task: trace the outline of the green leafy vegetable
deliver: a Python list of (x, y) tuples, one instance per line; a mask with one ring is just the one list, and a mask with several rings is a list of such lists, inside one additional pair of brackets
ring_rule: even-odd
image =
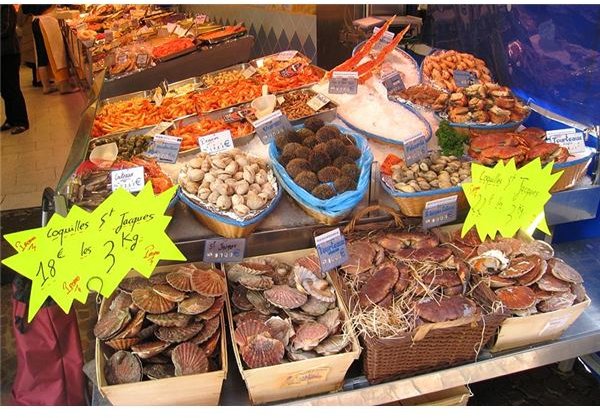
[(438, 143), (441, 149), (441, 154), (445, 156), (453, 156), (460, 157), (464, 155), (464, 145), (468, 143), (469, 136), (458, 132), (457, 130), (450, 126), (446, 120), (440, 122), (438, 130), (435, 132), (438, 139)]

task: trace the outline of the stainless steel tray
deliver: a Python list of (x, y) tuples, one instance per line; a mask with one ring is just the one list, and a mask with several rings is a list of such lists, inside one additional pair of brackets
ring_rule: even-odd
[(207, 77), (213, 77), (225, 72), (236, 70), (240, 70), (242, 71), (251, 66), (249, 63), (242, 63), (218, 70), (204, 74), (199, 77), (202, 83), (208, 88), (213, 87), (208, 85), (205, 81)]
[(90, 152), (97, 146), (117, 141), (117, 139), (123, 135), (131, 136), (140, 135), (144, 135), (152, 129), (153, 129), (155, 125), (150, 126), (128, 131), (122, 131), (118, 133), (114, 133), (106, 135), (99, 137), (93, 138), (89, 141), (86, 152), (86, 158), (89, 158)]
[[(249, 62), (249, 63), (257, 68), (262, 68), (264, 65), (264, 60), (270, 58), (275, 58), (280, 53), (274, 53), (276, 54), (272, 54), (254, 59), (250, 61)], [(296, 53), (295, 57), (301, 57), (309, 63), (312, 63), (312, 60), (297, 50)]]
[(152, 98), (154, 91), (152, 90), (148, 90), (144, 91), (141, 91), (113, 97), (108, 98), (104, 99), (99, 102), (98, 113), (106, 104), (119, 102), (137, 98)]
[(197, 50), (199, 46), (200, 45), (194, 44), (193, 46), (182, 50), (175, 53), (171, 54), (158, 58), (153, 56), (153, 59), (158, 63), (164, 62), (183, 56), (193, 52)]
[[(207, 118), (213, 120), (218, 119), (226, 115), (243, 109), (247, 107), (240, 106), (232, 107), (222, 110), (215, 111), (204, 115), (193, 115), (175, 120), (172, 127), (167, 130), (168, 135), (172, 130), (187, 126)], [(251, 133), (237, 138), (233, 138), (234, 144), (236, 146), (241, 146), (245, 145), (251, 141), (255, 134), (254, 128)], [(187, 150), (182, 151), (178, 154), (181, 156), (199, 152), (199, 147)]]
[(199, 35), (197, 39), (202, 43), (204, 43), (210, 45), (214, 45), (230, 40), (241, 37), (247, 35), (248, 31), (244, 30), (236, 33), (223, 36), (214, 39), (204, 40), (200, 37), (205, 34), (203, 34)]
[(169, 90), (176, 89), (183, 86), (187, 84), (193, 84), (197, 87), (193, 90), (198, 90), (203, 88), (205, 87), (201, 77), (197, 76), (196, 76), (168, 84)]

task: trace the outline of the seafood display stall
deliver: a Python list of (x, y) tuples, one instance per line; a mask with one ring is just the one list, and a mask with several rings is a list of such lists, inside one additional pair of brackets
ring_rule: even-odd
[[(271, 93), (293, 100), (295, 96), (283, 93), (310, 88), (336, 105), (322, 118), (306, 117), (306, 107), (299, 111), (284, 100), (277, 107), (289, 112), (299, 112), (293, 128), (267, 146), (258, 135), (243, 134), (234, 151), (211, 157), (204, 153), (181, 153), (175, 164), (159, 163), (162, 174), (180, 185), (179, 201), (175, 203), (167, 233), (190, 262), (201, 261), (206, 240), (222, 236), (245, 237), (245, 258), (260, 257), (313, 248), (315, 235), (322, 233), (325, 224), (328, 229), (391, 221), (399, 216), (375, 211), (359, 221), (351, 218), (376, 204), (402, 208), (397, 191), (422, 200), (423, 205), (435, 189), (452, 194), (469, 175), (471, 161), (489, 165), (514, 157), (519, 163), (539, 157), (557, 162), (559, 170), (578, 165), (578, 171), (562, 175), (571, 180), (554, 192), (545, 209), (550, 226), (595, 218), (600, 198), (600, 185), (586, 172), (597, 149), (588, 148), (579, 159), (564, 153), (565, 149), (546, 142), (536, 129), (514, 132), (531, 114), (549, 116), (536, 106), (527, 106), (507, 87), (486, 81), (462, 89), (454, 83), (443, 83), (449, 90), (422, 87), (421, 75), (444, 81), (435, 66), (445, 65), (439, 52), (426, 59), (421, 69), (396, 48), (404, 33), (376, 51), (372, 51), (386, 28), (356, 49), (353, 57), (333, 70), (359, 72), (357, 95), (329, 93), (328, 84), (335, 75), (312, 66), (298, 52), (284, 57), (265, 57), (248, 63), (255, 71), (247, 74), (245, 66), (211, 74), (211, 84), (176, 96), (182, 101), (154, 103), (146, 89), (132, 99), (145, 115), (130, 126), (132, 118), (118, 119), (119, 107), (106, 110), (111, 101), (94, 101), (85, 111), (57, 191), (56, 201), (57, 213), (65, 213), (72, 200), (72, 175), (89, 155), (91, 138), (121, 133), (172, 121), (171, 132), (194, 135), (209, 133), (217, 119), (241, 113), (222, 109), (252, 107), (247, 104), (260, 96), (263, 83)], [(229, 344), (220, 401), (221, 405), (248, 405), (254, 401), (301, 405), (379, 405), (454, 388), (594, 352), (600, 347), (600, 290), (593, 267), (573, 256), (570, 246), (562, 244), (546, 259), (536, 255), (526, 271), (509, 277), (512, 286), (528, 274), (558, 276), (569, 270), (553, 257), (561, 257), (585, 278), (585, 292), (577, 297), (575, 321), (548, 319), (552, 329), (540, 329), (548, 338), (492, 349), (480, 346), (470, 361), (463, 358), (440, 369), (439, 365), (381, 379), (372, 379), (354, 362), (342, 382), (313, 393), (303, 399), (294, 389), (287, 395), (252, 393), (251, 379), (264, 366), (281, 371), (294, 362), (279, 364), (284, 355), (299, 355), (298, 346), (310, 351), (328, 337), (339, 337), (322, 325), (309, 331), (323, 334), (309, 343), (280, 344), (272, 330), (239, 331), (242, 335)], [(385, 163), (390, 155), (405, 155), (407, 145), (420, 138), (432, 149), (461, 137), (460, 129), (447, 136), (437, 134), (447, 128), (480, 129), (486, 124), (468, 143), (469, 162), (447, 153), (442, 157), (424, 156), (416, 164)], [(281, 302), (272, 281), (255, 264), (248, 275), (231, 289), (273, 300), (293, 320), (293, 309), (304, 308), (307, 296), (281, 281), (291, 305)], [(380, 66), (397, 71), (407, 87), (420, 86), (391, 101), (379, 77)], [(197, 68), (194, 74), (165, 73), (156, 67), (158, 73), (173, 83), (185, 78), (202, 76), (209, 69)], [(460, 56), (476, 70), (489, 77), (487, 67), (467, 54)], [(444, 262), (450, 259), (450, 250), (439, 249), (437, 237), (429, 249)], [(358, 356), (356, 337), (352, 337), (352, 349), (337, 355), (345, 361)], [(404, 211), (404, 224), (416, 227), (422, 219)], [(237, 333), (230, 301), (226, 299), (231, 334)], [(392, 299), (393, 280), (376, 300)], [(232, 292), (232, 304), (243, 311), (245, 299)], [(481, 313), (479, 318), (503, 320), (492, 310)], [(108, 98), (116, 96), (106, 84), (99, 97)], [(260, 358), (257, 343), (274, 348)], [(188, 104), (197, 115), (189, 125), (180, 121), (190, 117)], [(231, 282), (233, 266), (226, 264), (223, 268)], [(233, 94), (223, 94), (234, 84), (241, 87)], [(397, 117), (411, 122), (407, 127), (394, 122)], [(462, 293), (460, 282), (446, 286)], [(352, 317), (351, 303), (341, 311)], [(445, 317), (438, 322), (445, 324), (458, 318)], [(336, 293), (343, 292), (331, 274)], [(514, 310), (531, 309), (533, 302)], [(328, 302), (344, 299), (341, 293)], [(261, 283), (245, 284), (244, 280), (257, 280)], [(296, 334), (309, 332), (297, 326)], [(498, 139), (506, 129), (512, 132)], [(370, 263), (376, 258), (374, 248)], [(590, 134), (588, 144), (595, 142)]]

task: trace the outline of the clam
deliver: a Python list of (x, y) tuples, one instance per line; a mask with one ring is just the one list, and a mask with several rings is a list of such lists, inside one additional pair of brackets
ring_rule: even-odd
[(242, 180), (237, 181), (234, 186), (234, 190), (236, 194), (241, 196), (246, 194), (248, 192), (250, 184), (246, 180), (242, 179)]
[(137, 337), (131, 337), (127, 338), (116, 338), (109, 340), (105, 341), (106, 344), (112, 348), (116, 350), (125, 350), (129, 348), (139, 342), (140, 339)]
[(239, 283), (248, 289), (260, 291), (270, 289), (273, 285), (273, 280), (270, 276), (261, 275), (245, 274), (239, 278)]
[(247, 215), (250, 211), (250, 208), (247, 206), (242, 204), (238, 204), (233, 206), (233, 211), (239, 216), (243, 216)]
[(290, 361), (300, 361), (312, 359), (318, 357), (317, 353), (315, 351), (311, 351), (295, 350), (290, 347), (292, 346), (290, 346), (286, 348), (287, 356)]
[(206, 188), (201, 188), (197, 190), (197, 195), (200, 199), (204, 200), (208, 200), (208, 199), (211, 194), (212, 193), (210, 189)]
[(140, 309), (136, 313), (133, 319), (117, 334), (115, 338), (122, 339), (134, 337), (138, 336), (142, 328), (144, 320), (146, 316), (146, 312)]
[(583, 279), (581, 275), (574, 269), (563, 261), (559, 259), (555, 258), (548, 259), (548, 266), (551, 270), (552, 274), (557, 278), (566, 282), (571, 283), (582, 283)]
[(262, 314), (266, 315), (270, 314), (273, 308), (267, 301), (262, 294), (256, 291), (249, 291), (246, 295), (250, 303), (254, 306), (256, 310)]
[(131, 294), (135, 289), (142, 288), (150, 286), (149, 280), (141, 277), (128, 277), (124, 279), (119, 283), (119, 289), (127, 293)]
[(160, 327), (155, 331), (155, 335), (159, 340), (172, 343), (176, 343), (186, 341), (190, 339), (200, 332), (203, 328), (204, 324), (200, 322), (192, 322), (187, 325), (183, 327)]
[(198, 169), (189, 169), (187, 172), (187, 178), (191, 181), (197, 183), (197, 182), (201, 182), (203, 179), (205, 174), (202, 170)]
[(567, 282), (558, 279), (552, 275), (546, 272), (536, 283), (539, 288), (544, 291), (555, 292), (565, 292), (570, 290), (570, 284)]
[(264, 207), (267, 201), (266, 197), (261, 193), (257, 193), (253, 191), (248, 191), (248, 192), (246, 196), (246, 205), (252, 210), (256, 210), (260, 209)]
[(221, 210), (226, 211), (230, 209), (232, 205), (232, 201), (230, 197), (226, 195), (222, 195), (220, 196), (219, 196), (216, 202), (216, 206)]
[(164, 351), (169, 347), (171, 343), (163, 341), (153, 341), (146, 343), (138, 344), (131, 347), (132, 351), (140, 358), (145, 359), (153, 357)]
[(301, 310), (309, 315), (314, 316), (319, 316), (324, 314), (328, 309), (329, 303), (320, 300), (310, 295), (306, 303), (300, 307)]
[(493, 250), (485, 253), (479, 256), (474, 257), (468, 260), (468, 262), (471, 267), (473, 272), (477, 274), (484, 275), (488, 275), (495, 274), (499, 273), (502, 269), (503, 265), (503, 260), (494, 254)]
[(193, 343), (183, 343), (176, 346), (171, 355), (175, 372), (175, 376), (180, 376), (204, 373), (208, 371), (209, 367), (208, 359), (203, 351)]
[(335, 308), (328, 311), (317, 319), (317, 322), (327, 327), (330, 335), (337, 332), (341, 324), (340, 312), (339, 308)]
[(570, 307), (576, 299), (576, 295), (570, 292), (555, 293), (553, 296), (546, 300), (541, 301), (537, 306), (541, 312), (550, 312)]
[(167, 284), (162, 285), (154, 285), (152, 288), (153, 291), (164, 298), (172, 302), (179, 302), (183, 300), (186, 296), (185, 292), (178, 290)]
[(117, 294), (113, 299), (109, 307), (109, 311), (117, 310), (121, 310), (129, 308), (132, 304), (132, 300), (130, 294), (123, 291), (117, 290)]
[(269, 329), (265, 323), (253, 319), (249, 319), (239, 324), (234, 333), (233, 338), (236, 343), (241, 347), (247, 345), (252, 338), (260, 334), (271, 336)]
[(247, 292), (243, 286), (236, 286), (233, 292), (231, 297), (231, 301), (235, 307), (242, 311), (246, 311), (250, 310), (254, 307), (248, 300), (246, 296)]
[(131, 315), (127, 309), (111, 311), (104, 314), (98, 321), (94, 327), (94, 335), (101, 340), (106, 340), (116, 335), (120, 330), (124, 328), (131, 319)]
[(150, 380), (154, 380), (172, 377), (174, 376), (174, 366), (171, 364), (146, 364), (143, 368), (143, 372)]
[(186, 292), (192, 291), (191, 282), (192, 276), (191, 272), (185, 271), (179, 269), (178, 271), (172, 272), (168, 274), (166, 278), (168, 283), (174, 288), (181, 291)]
[(200, 345), (200, 347), (208, 358), (209, 357), (214, 353), (216, 349), (219, 345), (220, 340), (221, 332), (220, 330), (217, 330), (206, 342)]
[(236, 314), (233, 318), (234, 322), (236, 325), (251, 319), (264, 323), (270, 317), (255, 310), (249, 311), (243, 312)]
[(255, 182), (255, 173), (252, 167), (250, 166), (245, 166), (243, 169), (243, 179), (249, 183), (250, 184), (256, 183)]

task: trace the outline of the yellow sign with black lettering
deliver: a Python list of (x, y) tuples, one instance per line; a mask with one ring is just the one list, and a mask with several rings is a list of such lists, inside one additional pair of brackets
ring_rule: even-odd
[(19, 253), (1, 262), (32, 281), (32, 287), (29, 304), (29, 320), (33, 318), (49, 295), (65, 312), (69, 311), (74, 299), (84, 303), (90, 291), (96, 291), (105, 297), (109, 297), (132, 268), (146, 277), (150, 276), (160, 260), (186, 260), (164, 231), (172, 218), (164, 213), (176, 191), (174, 187), (156, 196), (149, 181), (137, 197), (121, 188), (117, 189), (99, 206), (92, 212), (87, 212), (75, 205), (65, 218), (55, 213), (45, 227), (9, 234), (4, 237)]

